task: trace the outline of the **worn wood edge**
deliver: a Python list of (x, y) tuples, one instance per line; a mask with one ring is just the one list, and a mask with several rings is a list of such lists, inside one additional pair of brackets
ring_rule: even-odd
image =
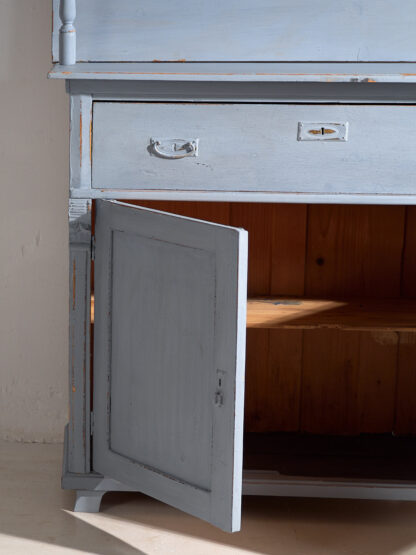
[(143, 200), (174, 200), (236, 202), (296, 203), (317, 204), (369, 204), (392, 205), (411, 205), (416, 204), (416, 195), (381, 194), (337, 193), (332, 194), (320, 193), (306, 193), (270, 191), (204, 191), (165, 189), (144, 190), (140, 189), (101, 189), (97, 187), (90, 189), (71, 189), (71, 197), (76, 198), (107, 199), (117, 198), (124, 200), (132, 199)]
[(196, 62), (181, 63), (175, 62), (149, 62), (137, 63), (133, 62), (115, 63), (106, 63), (82, 62), (71, 65), (55, 64), (47, 75), (49, 79), (89, 79), (134, 80), (216, 81), (253, 81), (312, 82), (395, 83), (416, 83), (416, 64), (412, 62), (402, 63), (398, 62), (384, 63), (361, 63), (345, 62), (333, 63), (313, 62), (309, 63), (301, 62), (211, 62), (200, 63)]
[(70, 138), (70, 188), (84, 188), (89, 190), (91, 186), (92, 146), (92, 96), (88, 94), (72, 94), (70, 97), (70, 111), (71, 115)]
[(284, 203), (329, 204), (402, 205), (416, 205), (416, 195), (356, 194), (290, 193), (255, 191), (203, 191), (160, 189), (151, 190), (129, 189), (89, 189), (71, 188), (70, 194), (72, 199), (103, 199), (140, 200), (198, 201), (239, 202)]

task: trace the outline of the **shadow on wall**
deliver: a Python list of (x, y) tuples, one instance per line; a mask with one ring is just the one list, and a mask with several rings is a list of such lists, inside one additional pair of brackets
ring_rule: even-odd
[(47, 73), (51, 66), (51, 0), (1, 0), (0, 5), (0, 249), (1, 257), (0, 280), (0, 437), (12, 440), (54, 442), (62, 440), (64, 423), (67, 419), (67, 226), (68, 166), (68, 102), (63, 83), (47, 81)]

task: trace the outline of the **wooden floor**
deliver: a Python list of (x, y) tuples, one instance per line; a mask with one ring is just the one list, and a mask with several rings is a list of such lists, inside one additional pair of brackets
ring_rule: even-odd
[[(139, 205), (242, 228), (249, 231), (249, 261), (248, 294), (251, 299), (261, 297), (268, 300), (261, 307), (250, 303), (247, 342), (245, 425), (247, 430), (255, 432), (286, 431), (331, 434), (385, 433), (393, 431), (397, 434), (416, 434), (416, 404), (413, 399), (416, 388), (416, 336), (413, 318), (416, 295), (416, 207), (335, 205), (140, 201), (133, 201)], [(273, 305), (272, 298), (299, 297), (303, 305)], [(350, 300), (346, 305), (329, 304), (345, 299), (361, 299), (358, 303)], [(311, 314), (312, 302), (322, 302), (321, 309)], [(300, 306), (305, 309), (302, 315), (294, 317)], [(265, 310), (259, 323), (258, 309)], [(288, 321), (287, 312), (293, 311)]]

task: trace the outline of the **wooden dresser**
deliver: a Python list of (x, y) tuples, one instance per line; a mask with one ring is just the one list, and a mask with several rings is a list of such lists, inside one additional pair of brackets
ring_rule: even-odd
[(69, 370), (70, 416), (66, 432), (62, 487), (77, 490), (76, 511), (98, 511), (102, 494), (114, 490), (140, 491), (232, 532), (240, 529), (241, 494), (416, 500), (416, 33), (416, 6), (412, 0), (347, 0), (343, 2), (295, 0), (199, 0), (186, 4), (177, 0), (144, 1), (130, 0), (53, 0), (53, 79), (65, 79), (70, 101), (70, 337)]

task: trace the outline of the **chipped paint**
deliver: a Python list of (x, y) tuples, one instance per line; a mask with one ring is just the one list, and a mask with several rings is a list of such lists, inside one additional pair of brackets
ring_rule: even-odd
[[(351, 82), (378, 83), (413, 81), (416, 75), (410, 63), (388, 63), (376, 65), (371, 63), (355, 63), (348, 66), (341, 63), (296, 63), (290, 64), (276, 63), (268, 64), (231, 62), (223, 64), (186, 63), (186, 59), (168, 60), (155, 59), (149, 62), (137, 63), (132, 62), (100, 64), (91, 62), (78, 63), (72, 70), (72, 78), (81, 79), (96, 76), (118, 76), (119, 80), (125, 76), (131, 79), (144, 77), (150, 79), (154, 76), (160, 76), (167, 79), (176, 77), (191, 80), (195, 78), (204, 79), (215, 78), (227, 80), (241, 79), (291, 81)], [(48, 76), (66, 78), (70, 73), (66, 71), (67, 67), (57, 64)], [(152, 71), (158, 65), (161, 71)], [(181, 71), (184, 66), (191, 71)]]

